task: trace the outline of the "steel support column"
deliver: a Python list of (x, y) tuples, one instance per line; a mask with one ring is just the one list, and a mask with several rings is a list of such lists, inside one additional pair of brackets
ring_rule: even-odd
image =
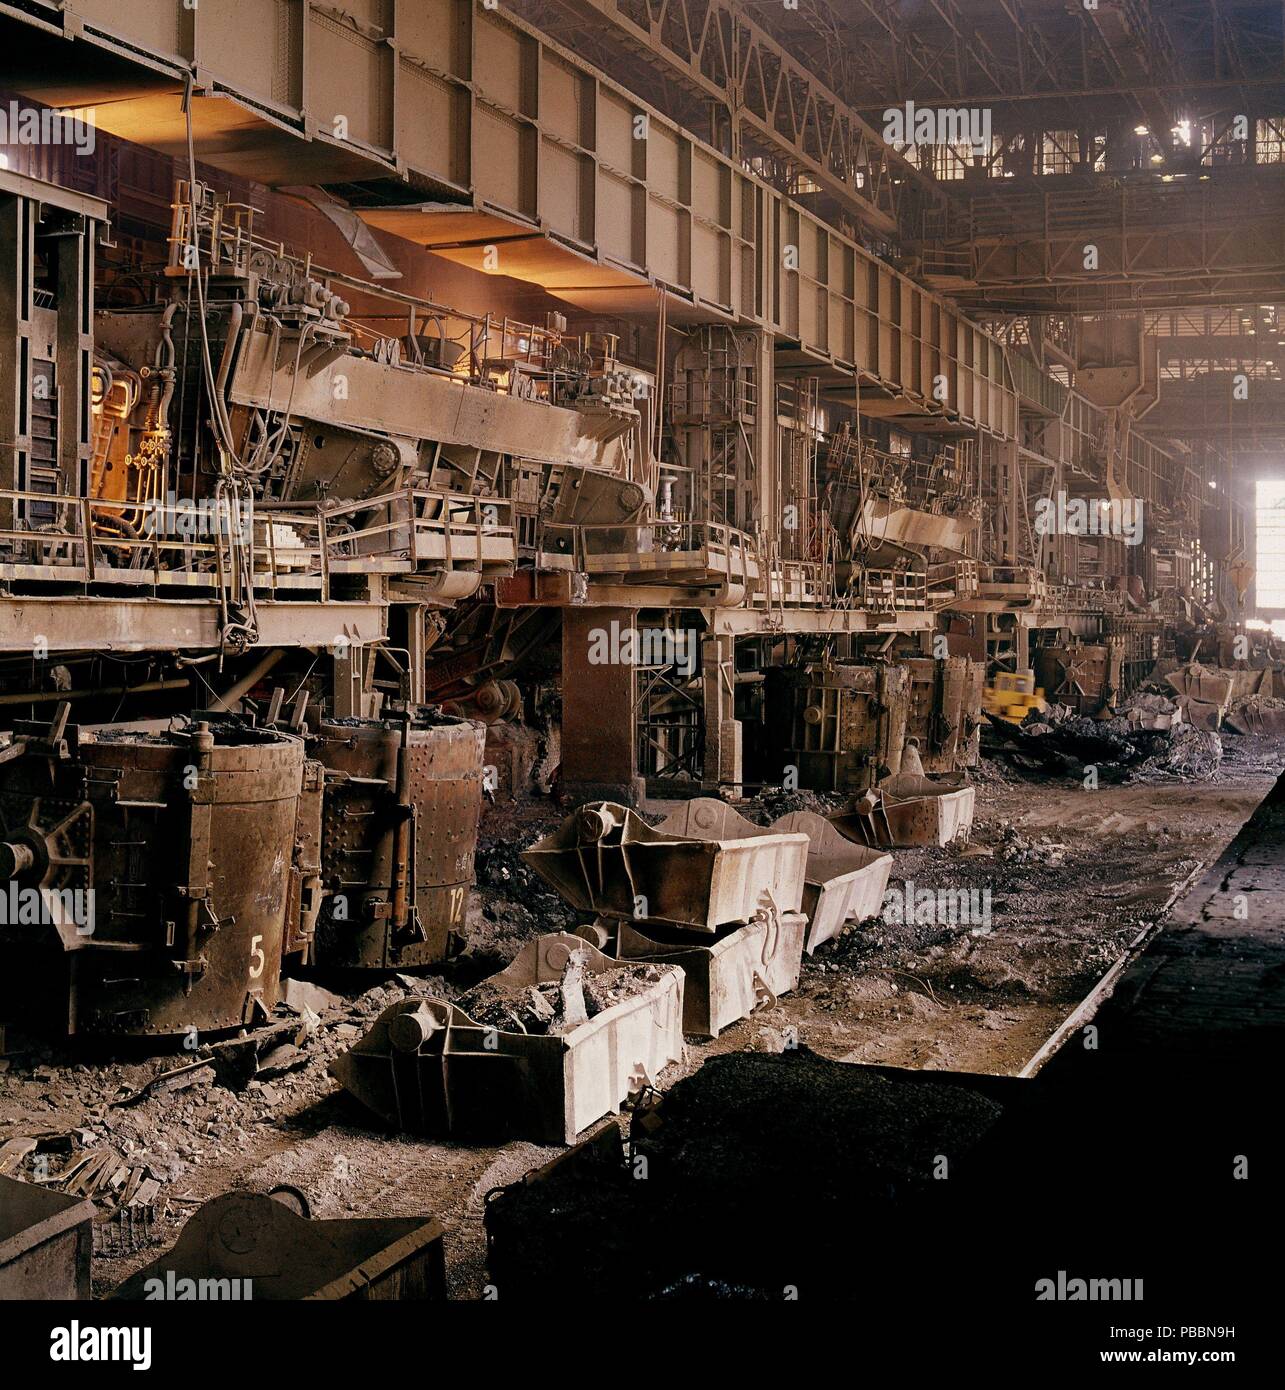
[(735, 638), (730, 635), (708, 635), (702, 643), (701, 653), (704, 706), (704, 755), (702, 777), (702, 787), (713, 792), (726, 788), (735, 796), (741, 793), (742, 767), (742, 727), (735, 717)]
[(637, 771), (637, 669), (632, 661), (615, 659), (623, 655), (623, 636), (637, 627), (637, 610), (620, 608), (568, 608), (563, 612), (561, 778), (563, 794), (575, 803), (604, 798), (635, 807), (642, 801), (644, 788)]

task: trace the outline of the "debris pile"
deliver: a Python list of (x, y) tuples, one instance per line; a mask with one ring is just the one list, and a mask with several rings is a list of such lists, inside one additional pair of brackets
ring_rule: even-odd
[(91, 1067), (45, 1045), (25, 1046), (14, 1040), (0, 1067), (0, 1173), (93, 1202), (98, 1212), (93, 1231), (95, 1254), (108, 1258), (129, 1254), (161, 1238), (166, 1224), (184, 1219), (200, 1199), (191, 1193), (203, 1170), (216, 1169), (252, 1147), (259, 1126), (272, 1126), (332, 1090), (326, 1064), (363, 1031), (363, 1023), (393, 999), (438, 989), (436, 982), (398, 976), (350, 1000), (302, 980), (287, 980), (275, 1017), (263, 1027), (198, 1045), (196, 1055), (179, 1064), (172, 1055), (143, 1062), (112, 1061)]
[(1223, 718), (1223, 726), (1235, 734), (1246, 736), (1279, 736), (1285, 733), (1285, 699), (1274, 696), (1252, 695), (1234, 703)]
[(477, 880), (479, 885), (493, 890), (502, 896), (524, 905), (534, 913), (561, 916), (564, 911), (562, 900), (522, 858), (522, 847), (509, 839), (499, 839), (479, 849), (476, 854)]
[(1142, 729), (1163, 731), (1171, 729), (1184, 722), (1180, 702), (1172, 698), (1170, 694), (1150, 685), (1142, 687), (1129, 698), (1119, 712), (1133, 724)]
[(576, 952), (566, 967), (560, 980), (514, 988), (499, 975), (483, 981), (455, 1000), (455, 1005), (477, 1024), (529, 1035), (559, 1035), (623, 1001), (647, 990), (662, 978), (664, 967), (652, 964), (625, 965), (597, 975), (584, 970), (584, 953)]
[[(470, 921), (470, 959), (497, 968), (507, 963), (526, 940), (537, 933), (575, 928), (576, 912), (522, 859), (522, 846), (531, 838), (528, 825), (496, 815), (489, 824), (475, 855), (476, 883), (481, 905), (476, 921)], [(547, 818), (537, 823), (542, 831), (551, 823)]]
[(1019, 725), (988, 715), (994, 735), (991, 751), (1007, 757), (1016, 770), (1028, 775), (1072, 777), (1081, 780), (1095, 776), (1097, 784), (1169, 779), (1207, 780), (1214, 775), (1222, 756), (1221, 740), (1214, 730), (1193, 727), (1183, 719), (1179, 703), (1158, 690), (1144, 688), (1123, 704), (1112, 718), (1104, 719), (1073, 715), (1065, 706), (1054, 706)]
[(746, 818), (761, 826), (768, 826), (785, 816), (795, 812), (806, 811), (825, 817), (845, 803), (845, 796), (835, 793), (826, 794), (804, 789), (791, 790), (773, 786), (763, 788), (756, 797), (741, 808)]
[(1005, 863), (1014, 865), (1035, 864), (1049, 868), (1060, 868), (1065, 864), (1069, 848), (1065, 844), (1053, 841), (1048, 835), (1031, 838), (1024, 835), (1013, 825), (1007, 823), (1001, 831), (999, 842), (995, 849), (995, 857)]

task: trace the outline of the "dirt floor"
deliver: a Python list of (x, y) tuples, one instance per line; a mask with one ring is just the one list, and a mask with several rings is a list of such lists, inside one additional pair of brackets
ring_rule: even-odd
[[(1102, 786), (1021, 781), (995, 763), (984, 763), (978, 778), (978, 810), (969, 850), (897, 851), (892, 886), (989, 892), (990, 924), (865, 923), (806, 959), (799, 989), (708, 1043), (688, 1045), (686, 1061), (660, 1078), (665, 1087), (715, 1053), (781, 1050), (792, 1037), (829, 1059), (919, 1068), (1016, 1074), (1179, 888), (1217, 856), (1274, 781), (1285, 760), (1285, 742), (1230, 738), (1214, 780)], [(526, 1143), (470, 1148), (381, 1133), (326, 1073), (326, 1064), (355, 1040), (386, 1005), (410, 991), (448, 999), (505, 964), (530, 936), (569, 925), (573, 917), (517, 857), (521, 849), (559, 822), (551, 803), (537, 801), (491, 809), (484, 820), (467, 955), (439, 975), (317, 981), (330, 991), (279, 1015), (291, 1034), (241, 1091), (200, 1070), (164, 1089), (157, 1074), (192, 1062), (190, 1052), (155, 1058), (119, 1049), (55, 1047), (11, 1032), (0, 1066), (0, 1170), (56, 1182), (90, 1151), (108, 1150), (121, 1164), (117, 1189), (156, 1180), (155, 1222), (141, 1246), (95, 1260), (96, 1291), (104, 1296), (171, 1242), (196, 1204), (231, 1187), (264, 1190), (285, 1182), (305, 1190), (315, 1216), (436, 1214), (446, 1228), (449, 1285), (453, 1297), (480, 1297), (486, 1284), (482, 1205), (488, 1190), (512, 1182), (559, 1151)], [(744, 807), (763, 816), (789, 807)]]

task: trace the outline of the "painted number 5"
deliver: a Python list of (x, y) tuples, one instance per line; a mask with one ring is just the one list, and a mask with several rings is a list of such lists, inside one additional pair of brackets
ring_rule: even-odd
[(257, 979), (262, 975), (266, 964), (266, 956), (260, 944), (263, 939), (262, 935), (255, 935), (251, 941), (251, 949), (250, 954), (251, 966), (249, 974), (250, 979)]

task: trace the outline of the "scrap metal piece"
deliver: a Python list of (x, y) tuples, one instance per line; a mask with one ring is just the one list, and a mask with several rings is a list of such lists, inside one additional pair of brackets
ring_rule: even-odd
[(92, 1202), (0, 1175), (0, 1300), (56, 1300), (89, 1298), (94, 1208)]
[[(354, 1047), (331, 1062), (329, 1070), (359, 1101), (402, 1131), (454, 1138), (529, 1139), (537, 1142), (566, 1143), (599, 1118), (618, 1109), (630, 1094), (653, 1082), (664, 1067), (682, 1057), (684, 975), (677, 967), (664, 967), (655, 982), (565, 1032), (543, 1036), (481, 1025), (452, 1004), (410, 997), (387, 1008)], [(619, 965), (571, 933), (557, 933), (530, 940), (507, 969), (483, 983), (516, 993), (561, 978), (575, 953), (582, 953), (584, 972), (592, 977), (619, 969)]]
[(215, 1064), (208, 1059), (200, 1059), (164, 1071), (154, 1076), (142, 1085), (110, 1103), (113, 1108), (134, 1105), (147, 1098), (187, 1088), (195, 1084), (202, 1084), (213, 1081), (216, 1075)]
[(289, 1192), (273, 1195), (238, 1191), (212, 1199), (191, 1215), (173, 1248), (126, 1280), (114, 1297), (124, 1300), (142, 1300), (159, 1295), (169, 1299), (346, 1300), (445, 1301), (446, 1294), (442, 1224), (432, 1217), (312, 1220), (299, 1212)]
[(798, 911), (803, 899), (808, 841), (804, 834), (778, 834), (751, 827), (753, 833), (724, 838), (716, 834), (674, 832), (668, 822), (655, 830), (633, 812), (611, 801), (588, 803), (565, 819), (556, 832), (525, 851), (522, 857), (575, 908), (605, 916), (663, 923), (711, 933), (722, 926), (750, 921), (767, 893), (782, 911)]
[(19, 1136), (6, 1140), (0, 1147), (0, 1175), (20, 1171), (23, 1163), (28, 1156), (38, 1149), (38, 1140), (30, 1136)]

